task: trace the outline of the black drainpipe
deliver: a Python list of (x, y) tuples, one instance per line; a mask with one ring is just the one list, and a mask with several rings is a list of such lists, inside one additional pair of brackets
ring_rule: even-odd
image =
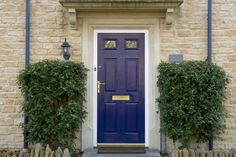
[[(207, 60), (208, 62), (212, 62), (212, 0), (208, 0), (208, 51)], [(208, 144), (209, 150), (213, 150), (213, 139), (210, 139), (208, 142)]]
[(212, 0), (208, 0), (208, 53), (207, 60), (208, 62), (212, 62)]
[[(30, 63), (30, 0), (25, 0), (26, 13), (25, 18), (26, 18), (25, 21), (25, 68), (27, 68)], [(24, 149), (27, 153), (28, 149), (28, 134), (29, 134), (25, 128), (23, 133), (24, 139)], [(25, 114), (24, 116), (24, 124), (27, 124), (28, 122), (28, 118)], [(26, 97), (25, 98), (26, 100)]]

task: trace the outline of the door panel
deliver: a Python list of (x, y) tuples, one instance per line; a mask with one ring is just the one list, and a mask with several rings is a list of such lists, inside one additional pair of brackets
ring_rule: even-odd
[(98, 94), (98, 143), (144, 143), (145, 129), (144, 119), (145, 115), (144, 84), (144, 35), (143, 33), (98, 33), (98, 81), (100, 81), (100, 90)]
[(126, 116), (125, 120), (126, 118), (125, 128), (125, 132), (129, 133), (130, 132), (137, 132), (138, 130), (138, 122), (137, 111), (138, 113), (137, 109), (137, 105), (139, 104), (135, 103), (126, 103), (126, 115), (124, 116)]
[(105, 88), (106, 92), (113, 91), (115, 91), (117, 88), (117, 74), (116, 76), (117, 72), (117, 59), (111, 58), (112, 59), (107, 59), (103, 60), (105, 61), (105, 81), (106, 83)]
[(126, 67), (125, 65), (126, 71), (125, 73), (126, 77), (126, 88), (127, 92), (136, 92), (138, 88), (138, 79), (139, 81), (138, 74), (138, 59), (126, 59)]
[(104, 116), (105, 120), (105, 130), (103, 131), (108, 132), (115, 132), (117, 129), (117, 116), (116, 107), (116, 103), (105, 103), (105, 112), (104, 110), (105, 118)]

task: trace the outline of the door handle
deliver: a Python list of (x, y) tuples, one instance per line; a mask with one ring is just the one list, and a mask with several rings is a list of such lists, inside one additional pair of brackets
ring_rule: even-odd
[(105, 83), (101, 83), (100, 81), (97, 81), (97, 85), (98, 95), (100, 93), (101, 89), (101, 85), (105, 85)]

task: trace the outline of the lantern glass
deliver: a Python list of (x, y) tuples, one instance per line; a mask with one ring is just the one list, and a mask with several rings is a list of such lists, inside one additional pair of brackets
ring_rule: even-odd
[(64, 47), (64, 53), (68, 53), (69, 51), (69, 47)]

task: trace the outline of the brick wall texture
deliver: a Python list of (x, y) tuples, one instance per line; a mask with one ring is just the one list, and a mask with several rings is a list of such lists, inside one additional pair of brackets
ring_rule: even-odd
[[(23, 117), (20, 107), (23, 98), (16, 84), (16, 78), (20, 69), (24, 69), (25, 33), (25, 1), (5, 0), (1, 0), (0, 3), (0, 120), (0, 148), (22, 148), (23, 142), (22, 130), (18, 127)], [(81, 43), (82, 27), (79, 25), (77, 30), (70, 29), (68, 22), (68, 15), (66, 11), (57, 0), (31, 0), (31, 51), (30, 62), (33, 63), (45, 59), (62, 59), (60, 44), (61, 45), (65, 37), (68, 37), (68, 41), (72, 46), (72, 55), (71, 60), (81, 61)], [(228, 88), (228, 98), (225, 104), (225, 108), (230, 114), (226, 121), (226, 130), (224, 135), (222, 135), (223, 140), (215, 141), (215, 148), (236, 148), (236, 56), (236, 0), (213, 0), (213, 61), (224, 68), (231, 76), (231, 81)], [(185, 60), (205, 60), (207, 52), (207, 0), (185, 0), (181, 7), (175, 10), (175, 22), (171, 25), (165, 25), (165, 19), (160, 19), (160, 31), (161, 61), (167, 61), (169, 54), (183, 54)]]

